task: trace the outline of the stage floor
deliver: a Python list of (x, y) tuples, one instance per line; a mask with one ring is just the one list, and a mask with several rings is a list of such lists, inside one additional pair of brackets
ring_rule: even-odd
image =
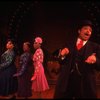
[[(53, 97), (55, 89), (55, 85), (50, 85), (50, 89), (42, 93), (41, 98), (39, 98), (38, 94), (35, 92), (34, 91), (32, 97), (28, 98), (29, 99), (53, 99)], [(97, 85), (97, 94), (99, 100), (100, 98), (100, 85)], [(17, 98), (15, 99), (25, 99), (23, 98), (15, 97)], [(2, 99), (1, 97), (0, 99)]]
[[(42, 93), (42, 95), (41, 99), (53, 99), (53, 97), (55, 89), (55, 85), (50, 85), (50, 89)], [(39, 99), (37, 93), (33, 92), (33, 96), (29, 98), (32, 99)], [(97, 94), (99, 100), (100, 98), (100, 85), (97, 85)], [(16, 98), (19, 99), (21, 98)]]

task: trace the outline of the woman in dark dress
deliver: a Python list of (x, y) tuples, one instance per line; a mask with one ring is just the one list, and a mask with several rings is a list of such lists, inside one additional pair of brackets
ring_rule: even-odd
[(17, 88), (17, 78), (12, 76), (16, 73), (15, 59), (16, 55), (14, 50), (15, 46), (15, 42), (11, 39), (10, 38), (7, 42), (6, 46), (7, 50), (1, 55), (1, 57), (0, 61), (1, 59), (0, 64), (0, 96), (2, 96), (2, 98), (11, 98), (15, 95)]
[(20, 62), (20, 67), (18, 71), (14, 76), (14, 77), (17, 76), (18, 78), (18, 92), (17, 93), (18, 97), (27, 98), (32, 96), (31, 85), (31, 79), (32, 75), (33, 71), (32, 73), (33, 70), (30, 68), (34, 68), (32, 66), (32, 55), (30, 51), (30, 43), (28, 42), (24, 42), (23, 45), (23, 51), (24, 51), (22, 55), (20, 56), (20, 60), (19, 64)]

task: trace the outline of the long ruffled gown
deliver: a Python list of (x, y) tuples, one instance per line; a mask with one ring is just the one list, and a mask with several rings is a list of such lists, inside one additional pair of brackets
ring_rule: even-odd
[(50, 88), (49, 87), (44, 71), (43, 65), (42, 62), (43, 64), (43, 59), (44, 57), (43, 52), (41, 48), (40, 48), (36, 50), (33, 56), (33, 60), (34, 64), (33, 62), (34, 66), (34, 70), (35, 68), (33, 76), (31, 79), (32, 81), (32, 90), (36, 91), (34, 92), (38, 91), (36, 92), (41, 92), (46, 90)]

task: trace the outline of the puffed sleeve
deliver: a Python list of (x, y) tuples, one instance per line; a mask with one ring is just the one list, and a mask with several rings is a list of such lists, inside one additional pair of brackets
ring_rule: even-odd
[(0, 66), (0, 70), (5, 68), (10, 67), (10, 66), (13, 62), (15, 57), (15, 55), (13, 51), (9, 51), (11, 52), (7, 52), (2, 55), (1, 60)]
[(27, 66), (29, 59), (29, 54), (23, 54), (25, 55), (21, 57), (23, 58), (20, 59), (22, 59), (21, 63), (21, 67), (17, 74), (17, 76), (19, 76), (23, 75), (23, 74), (27, 68)]

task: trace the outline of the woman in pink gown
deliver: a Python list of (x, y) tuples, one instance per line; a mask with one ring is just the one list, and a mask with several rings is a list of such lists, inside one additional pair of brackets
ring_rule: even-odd
[(42, 38), (38, 37), (36, 37), (33, 45), (36, 50), (33, 56), (33, 61), (34, 69), (34, 73), (31, 79), (32, 83), (32, 90), (39, 93), (41, 96), (41, 92), (49, 89), (49, 86), (44, 72), (43, 61), (44, 56), (43, 52), (41, 48), (42, 40)]

